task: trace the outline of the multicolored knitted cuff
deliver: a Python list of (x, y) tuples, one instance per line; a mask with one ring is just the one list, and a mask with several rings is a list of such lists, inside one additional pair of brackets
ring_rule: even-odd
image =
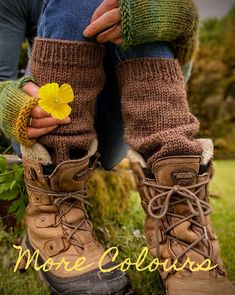
[(16, 131), (15, 137), (17, 141), (21, 143), (23, 146), (28, 147), (32, 147), (35, 143), (37, 141), (28, 138), (27, 131), (27, 127), (30, 116), (30, 114), (33, 108), (37, 106), (37, 100), (34, 98), (29, 98), (29, 99), (22, 108), (16, 121), (15, 129)]
[(23, 92), (22, 88), (27, 82), (32, 81), (31, 77), (27, 76), (17, 81), (12, 81), (5, 86), (0, 93), (0, 99), (1, 103), (0, 110), (0, 125), (7, 137), (15, 139), (18, 142), (25, 146), (31, 147), (35, 142), (34, 140), (30, 140), (27, 135), (27, 125), (28, 121), (31, 111), (37, 104), (37, 99), (30, 97)]
[(127, 47), (144, 43), (149, 42), (163, 41), (170, 42), (175, 52), (175, 57), (178, 58), (181, 65), (186, 64), (191, 58), (193, 53), (196, 49), (197, 42), (197, 34), (199, 22), (199, 16), (198, 11), (192, 0), (168, 0), (170, 1), (162, 0), (155, 1), (145, 0), (119, 0), (122, 23), (122, 36), (124, 40), (124, 46)]

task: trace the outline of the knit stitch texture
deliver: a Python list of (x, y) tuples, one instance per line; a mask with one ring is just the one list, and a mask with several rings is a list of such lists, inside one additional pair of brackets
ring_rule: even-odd
[(121, 15), (122, 34), (124, 41), (124, 46), (127, 47), (148, 42), (163, 41), (170, 42), (175, 54), (175, 56), (179, 61), (181, 65), (183, 65), (189, 62), (195, 54), (198, 44), (199, 13), (192, 0), (130, 0), (119, 0)]
[(124, 138), (131, 148), (143, 155), (149, 166), (149, 167), (159, 158), (177, 155), (200, 155), (202, 151), (200, 144), (193, 139), (199, 129), (199, 121), (190, 113), (186, 96), (183, 78), (178, 61), (171, 59), (143, 58), (120, 63), (117, 69), (118, 78), (121, 92), (121, 103), (124, 122)]
[(29, 77), (25, 77), (17, 81), (4, 82), (0, 84), (0, 127), (4, 132), (7, 137), (14, 139), (23, 145), (29, 147), (31, 147), (35, 142), (34, 140), (30, 140), (27, 135), (27, 125), (30, 114), (32, 110), (37, 104), (37, 99), (29, 96), (23, 93), (22, 88), (24, 84), (32, 79)]
[(75, 97), (74, 101), (70, 104), (72, 108), (72, 112), (70, 116), (72, 122), (68, 125), (62, 125), (49, 134), (41, 137), (38, 141), (49, 150), (54, 164), (58, 164), (63, 161), (70, 160), (77, 153), (82, 150), (88, 150), (92, 142), (96, 137), (96, 133), (94, 127), (94, 118), (96, 98), (99, 93), (103, 88), (105, 80), (105, 76), (103, 68), (103, 59), (105, 51), (104, 47), (95, 43), (87, 42), (53, 40), (42, 38), (36, 38), (33, 49), (30, 67), (30, 73), (39, 87), (47, 83), (57, 82), (60, 85), (64, 83), (69, 83), (73, 88)]
[[(182, 66), (192, 59), (197, 47), (198, 34), (198, 12), (192, 0), (171, 0), (167, 1), (163, 0), (119, 0), (121, 11), (122, 23), (122, 33), (124, 40), (124, 46), (127, 47), (147, 42), (164, 41), (170, 42), (175, 54)], [(26, 126), (28, 119), (27, 117), (23, 118), (23, 115), (29, 116), (29, 111), (35, 104), (35, 99), (30, 98), (21, 91), (22, 82), (4, 82), (0, 83), (0, 127), (3, 129), (6, 136), (13, 138), (26, 146), (32, 146), (34, 141), (27, 139)], [(44, 68), (55, 71), (54, 67), (59, 70), (61, 75), (64, 75), (67, 64), (74, 68), (77, 63), (77, 59), (81, 52), (84, 61), (80, 60), (81, 65), (88, 62), (88, 58), (84, 58), (87, 49), (80, 49), (77, 53), (76, 50), (79, 46), (74, 45), (70, 52), (65, 54), (66, 60), (63, 56), (66, 47), (70, 47), (65, 43), (55, 46), (55, 53), (48, 53), (48, 43), (42, 50), (42, 44), (36, 47), (40, 50), (36, 53), (34, 52), (35, 58), (40, 65), (41, 75), (44, 75)], [(23, 106), (28, 103), (29, 108)], [(43, 82), (48, 83), (45, 78)], [(22, 107), (24, 112), (20, 112)], [(89, 53), (93, 50), (88, 49)], [(53, 61), (54, 56), (57, 60)], [(73, 70), (69, 72), (73, 74)], [(59, 130), (63, 130), (62, 126)]]

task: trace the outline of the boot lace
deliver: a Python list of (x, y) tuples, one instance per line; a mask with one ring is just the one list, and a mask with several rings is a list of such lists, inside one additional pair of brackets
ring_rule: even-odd
[[(210, 180), (205, 181), (197, 184), (185, 187), (180, 186), (176, 185), (172, 187), (157, 185), (145, 180), (143, 184), (151, 189), (156, 192), (156, 195), (152, 198), (148, 204), (148, 212), (149, 216), (158, 220), (158, 226), (160, 221), (164, 219), (168, 216), (176, 218), (180, 220), (171, 225), (164, 230), (164, 234), (171, 240), (176, 242), (182, 245), (184, 249), (179, 255), (175, 255), (175, 259), (178, 260), (182, 258), (189, 250), (192, 250), (203, 256), (208, 259), (215, 264), (216, 264), (212, 256), (213, 252), (212, 245), (210, 241), (209, 234), (207, 229), (206, 216), (210, 214), (212, 211), (211, 205), (207, 202), (200, 199), (198, 195), (204, 187), (208, 184)], [(197, 227), (202, 229), (202, 234), (193, 242), (189, 244), (181, 240), (174, 236), (170, 233), (173, 229), (186, 221), (188, 221)], [(176, 205), (180, 204), (182, 203), (186, 203), (189, 209), (191, 214), (187, 216), (182, 215), (170, 212), (169, 208)], [(202, 240), (207, 241), (207, 245), (208, 253), (202, 251), (196, 247)], [(159, 258), (160, 248), (159, 241), (157, 241), (157, 255)], [(196, 222), (195, 217), (198, 217)], [(217, 270), (221, 272), (219, 268)], [(158, 233), (156, 236), (158, 237)]]
[[(89, 205), (87, 206), (92, 206), (88, 200), (88, 196), (86, 190), (80, 190), (72, 192), (58, 192), (47, 190), (41, 188), (35, 187), (29, 184), (28, 183), (28, 187), (30, 191), (46, 195), (50, 198), (54, 198), (52, 204), (56, 206), (58, 211), (57, 215), (58, 219), (57, 223), (52, 226), (56, 227), (61, 224), (63, 229), (69, 229), (71, 233), (67, 234), (66, 230), (65, 233), (67, 242), (84, 250), (84, 245), (77, 234), (75, 239), (74, 236), (77, 230), (90, 232), (93, 237), (92, 229), (91, 231), (92, 226), (91, 222), (88, 220), (88, 216), (84, 208), (84, 204)], [(74, 207), (78, 208), (84, 212), (84, 217), (76, 224), (70, 224), (66, 222), (66, 214)], [(60, 210), (63, 204), (67, 206), (66, 210)], [(86, 226), (88, 222), (88, 226)]]

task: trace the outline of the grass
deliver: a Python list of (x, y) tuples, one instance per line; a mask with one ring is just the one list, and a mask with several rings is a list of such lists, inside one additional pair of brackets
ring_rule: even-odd
[[(234, 251), (235, 238), (235, 161), (216, 161), (216, 173), (211, 188), (211, 192), (213, 196), (212, 201), (214, 211), (212, 215), (212, 220), (216, 231), (219, 237), (221, 244), (222, 256), (230, 278), (235, 283), (235, 269), (234, 265), (235, 259), (235, 249)], [(97, 227), (96, 229), (99, 237), (108, 249), (112, 245), (118, 246), (120, 252), (119, 262), (128, 257), (135, 260), (140, 252), (144, 245), (143, 226), (144, 215), (140, 206), (138, 194), (132, 193), (130, 208), (123, 211), (118, 217), (118, 222), (115, 222), (115, 216), (107, 216), (108, 220), (106, 224), (103, 228)], [(22, 230), (16, 230), (15, 232), (5, 233), (0, 226), (0, 294), (9, 295), (22, 295), (26, 294), (39, 295), (45, 295), (49, 294), (47, 288), (43, 286), (41, 282), (37, 277), (36, 273), (29, 269), (25, 274), (13, 273), (13, 267), (17, 254), (11, 245), (19, 243), (19, 240), (22, 235)], [(149, 273), (148, 271), (140, 273), (133, 269), (129, 271), (135, 289), (135, 293), (145, 295), (149, 294), (158, 295), (164, 294), (161, 282), (156, 273)]]
[(235, 161), (222, 160), (216, 162), (215, 169), (216, 173), (211, 187), (211, 191), (212, 195), (218, 196), (218, 198), (212, 198), (211, 202), (213, 206), (214, 210), (212, 216), (212, 221), (217, 234), (221, 242), (220, 246), (221, 246), (222, 257), (227, 270), (229, 276), (231, 280), (235, 283)]

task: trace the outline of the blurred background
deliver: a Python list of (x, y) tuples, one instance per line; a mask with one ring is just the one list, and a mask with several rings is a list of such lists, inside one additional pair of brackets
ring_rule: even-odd
[(201, 125), (201, 137), (209, 137), (214, 140), (215, 148), (215, 154), (216, 158), (235, 158), (235, 5), (235, 0), (195, 0), (200, 12), (201, 17), (200, 46), (196, 61), (195, 60), (191, 79), (188, 86), (188, 91), (190, 103), (193, 113), (200, 119)]
[(206, 18), (219, 17), (217, 18), (224, 17), (235, 3), (235, 1), (233, 0), (222, 0), (224, 1), (218, 0), (196, 0), (194, 1), (198, 8), (200, 12), (200, 16), (202, 20), (205, 20)]

